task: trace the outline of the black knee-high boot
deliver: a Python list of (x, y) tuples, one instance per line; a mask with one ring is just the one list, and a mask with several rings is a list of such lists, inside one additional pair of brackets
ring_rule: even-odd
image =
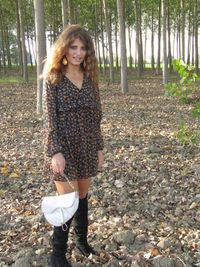
[(51, 266), (56, 267), (71, 267), (71, 265), (67, 260), (65, 256), (67, 249), (67, 244), (69, 231), (72, 220), (72, 219), (67, 222), (67, 227), (66, 231), (63, 231), (62, 227), (56, 227), (54, 226), (53, 238), (52, 239), (53, 251), (51, 255)]
[(74, 227), (76, 239), (77, 247), (82, 253), (83, 255), (88, 256), (91, 254), (89, 253), (95, 254), (97, 254), (96, 253), (88, 243), (87, 241), (88, 229), (88, 201), (87, 196), (83, 199), (79, 199), (79, 205), (77, 210), (74, 216)]

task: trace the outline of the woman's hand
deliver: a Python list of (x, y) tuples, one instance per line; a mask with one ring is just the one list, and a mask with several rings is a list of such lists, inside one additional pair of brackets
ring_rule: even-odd
[(52, 158), (52, 162), (51, 160), (53, 172), (56, 174), (57, 173), (58, 173), (62, 176), (64, 176), (64, 171), (66, 164), (65, 158), (64, 157), (62, 153), (59, 153), (55, 154)]
[(104, 151), (100, 150), (98, 152), (98, 168), (99, 170), (102, 166), (104, 161), (104, 157), (103, 152)]

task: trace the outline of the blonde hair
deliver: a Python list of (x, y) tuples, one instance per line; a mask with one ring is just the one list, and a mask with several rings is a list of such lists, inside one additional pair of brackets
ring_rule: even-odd
[(98, 66), (97, 59), (95, 55), (94, 45), (91, 37), (89, 33), (83, 28), (79, 25), (71, 25), (64, 29), (64, 30), (59, 36), (56, 42), (55, 42), (51, 57), (51, 60), (48, 65), (47, 68), (46, 78), (50, 80), (54, 84), (58, 84), (61, 79), (63, 75), (64, 67), (65, 67), (62, 62), (64, 57), (66, 56), (67, 51), (72, 43), (77, 39), (81, 40), (85, 46), (87, 53), (86, 52), (85, 64), (81, 63), (81, 68), (85, 71), (86, 77), (90, 79), (93, 85), (94, 89), (98, 89)]

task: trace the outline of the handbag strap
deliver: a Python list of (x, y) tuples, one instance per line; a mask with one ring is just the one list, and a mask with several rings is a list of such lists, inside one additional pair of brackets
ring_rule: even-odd
[[(69, 184), (74, 191), (77, 191), (72, 183), (64, 173), (64, 177), (65, 179)], [(53, 175), (48, 185), (46, 193), (49, 193), (51, 185), (52, 185), (53, 181)]]

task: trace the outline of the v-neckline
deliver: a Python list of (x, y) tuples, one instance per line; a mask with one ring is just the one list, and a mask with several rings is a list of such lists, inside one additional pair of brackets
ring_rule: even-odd
[(73, 84), (75, 83), (70, 80), (72, 79), (69, 79), (65, 74), (64, 76), (70, 83), (80, 91), (83, 89), (83, 86), (85, 78), (85, 74), (83, 72), (83, 78), (82, 83), (80, 88), (75, 84)]

